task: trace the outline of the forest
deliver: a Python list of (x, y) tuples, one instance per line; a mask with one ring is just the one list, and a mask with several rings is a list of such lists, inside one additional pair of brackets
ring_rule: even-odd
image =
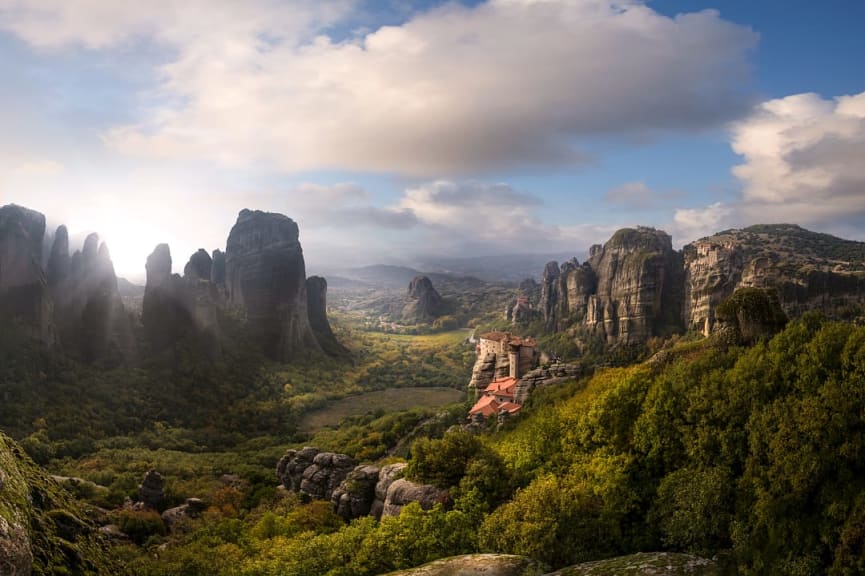
[[(444, 412), (427, 407), (388, 413), (374, 408), (305, 437), (292, 425), (300, 408), (314, 405), (299, 373), (265, 365), (260, 372), (195, 372), (195, 383), (213, 388), (150, 426), (133, 414), (147, 413), (149, 395), (174, 401), (186, 394), (183, 369), (168, 375), (154, 368), (90, 373), (74, 363), (47, 359), (35, 375), (24, 368), (33, 359), (19, 352), (2, 363), (4, 381), (26, 382), (14, 395), (53, 383), (52, 394), (4, 403), (3, 426), (19, 437), (28, 454), (54, 473), (93, 481), (73, 485), (78, 498), (106, 514), (130, 539), (107, 548), (106, 565), (129, 574), (310, 575), (372, 575), (415, 566), (438, 558), (476, 552), (500, 552), (531, 557), (551, 569), (642, 551), (680, 551), (714, 559), (731, 574), (859, 574), (865, 567), (865, 389), (865, 328), (808, 314), (751, 346), (735, 346), (720, 338), (673, 338), (647, 360), (622, 367), (599, 367), (586, 378), (537, 390), (518, 419), (472, 431), (462, 426), (465, 403)], [(398, 517), (363, 517), (346, 523), (329, 504), (275, 489), (274, 464), (286, 447), (303, 445), (332, 449), (371, 463), (407, 461), (406, 478), (447, 489), (448, 498), (428, 511), (410, 503)], [(382, 361), (396, 362), (407, 345), (414, 356), (433, 337), (440, 356), (429, 361), (465, 377), (471, 352), (457, 335), (403, 337), (364, 334), (371, 361), (348, 367), (342, 380), (333, 379), (333, 366), (307, 367), (309, 379), (334, 382), (334, 394), (349, 391)], [(167, 528), (158, 511), (124, 509), (123, 498), (134, 498), (142, 473), (156, 467), (168, 479), (166, 508), (194, 495), (208, 501), (206, 512)], [(53, 413), (50, 399), (69, 392), (61, 386), (87, 382), (75, 410)], [(238, 407), (212, 421), (219, 402)], [(127, 392), (113, 396), (106, 391), (121, 380)], [(419, 367), (416, 384), (435, 372)], [(219, 482), (226, 472), (238, 476), (239, 482)], [(264, 414), (255, 420), (244, 416), (244, 409)], [(38, 410), (45, 416), (26, 424)]]

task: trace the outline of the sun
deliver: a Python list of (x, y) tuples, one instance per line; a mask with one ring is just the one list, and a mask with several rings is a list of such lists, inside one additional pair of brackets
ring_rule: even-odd
[(131, 209), (118, 206), (113, 203), (71, 218), (67, 226), (72, 244), (69, 248), (73, 251), (81, 247), (74, 245), (74, 238), (82, 239), (91, 232), (99, 233), (100, 241), (107, 244), (116, 275), (127, 279), (135, 283), (143, 283), (146, 275), (145, 267), (146, 259), (158, 243), (165, 242), (170, 243), (171, 239), (158, 225), (154, 226), (152, 221)]

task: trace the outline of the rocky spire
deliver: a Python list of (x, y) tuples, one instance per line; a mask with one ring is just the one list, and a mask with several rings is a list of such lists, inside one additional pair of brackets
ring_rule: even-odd
[(56, 230), (52, 246), (47, 265), (47, 278), (49, 286), (55, 287), (68, 277), (70, 272), (70, 261), (68, 232), (65, 225), (61, 225)]
[(347, 351), (337, 340), (331, 329), (327, 316), (326, 303), (327, 282), (323, 277), (311, 276), (306, 280), (306, 286), (308, 301), (308, 312), (311, 327), (321, 347), (325, 353), (333, 356), (344, 355)]
[(184, 268), (184, 277), (190, 279), (197, 279), (210, 281), (212, 273), (213, 261), (210, 255), (204, 249), (200, 249), (192, 255)]
[(246, 314), (252, 334), (270, 357), (283, 361), (289, 360), (302, 351), (322, 351), (310, 325), (306, 289), (305, 266), (297, 223), (284, 215), (259, 211), (242, 210), (228, 237), (226, 252), (226, 287), (230, 303), (242, 309)]

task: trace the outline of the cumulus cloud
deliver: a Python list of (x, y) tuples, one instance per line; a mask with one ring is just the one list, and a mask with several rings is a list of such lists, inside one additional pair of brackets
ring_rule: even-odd
[(650, 189), (643, 181), (631, 181), (615, 187), (608, 190), (604, 196), (605, 202), (622, 206), (628, 209), (637, 210), (643, 210), (662, 207), (673, 201), (681, 198), (684, 194), (680, 191), (675, 190), (667, 191), (657, 191)]
[(713, 233), (724, 228), (745, 226), (758, 223), (794, 223), (849, 238), (865, 239), (865, 92), (827, 100), (814, 93), (793, 95), (764, 102), (744, 119), (731, 125), (731, 144), (732, 150), (743, 157), (743, 162), (732, 169), (742, 186), (739, 197), (731, 201), (715, 203), (707, 207), (676, 210), (672, 226), (681, 240), (687, 241)]
[(749, 117), (733, 126), (732, 149), (745, 159), (733, 172), (743, 183), (742, 210), (744, 218), (755, 220), (770, 218), (774, 221), (822, 224), (834, 221), (865, 221), (865, 102), (865, 92), (828, 101), (815, 94), (799, 94), (769, 101), (763, 104)]
[(35, 46), (53, 48), (76, 44), (93, 49), (112, 49), (131, 41), (148, 41), (170, 49), (160, 68), (163, 82), (148, 97), (139, 123), (116, 127), (104, 135), (106, 143), (126, 153), (157, 156), (207, 158), (237, 166), (263, 162), (285, 171), (338, 168), (429, 175), (466, 173), (512, 165), (544, 166), (582, 162), (578, 139), (597, 134), (638, 134), (714, 126), (741, 113), (747, 103), (742, 91), (747, 75), (747, 53), (757, 39), (752, 30), (725, 21), (713, 10), (667, 18), (642, 3), (607, 0), (491, 0), (469, 8), (452, 2), (410, 17), (401, 24), (346, 38), (327, 37), (328, 26), (352, 22), (349, 2), (251, 0), (247, 2), (192, 0), (180, 3), (161, 0), (135, 4), (81, 0), (0, 0), (0, 24)]

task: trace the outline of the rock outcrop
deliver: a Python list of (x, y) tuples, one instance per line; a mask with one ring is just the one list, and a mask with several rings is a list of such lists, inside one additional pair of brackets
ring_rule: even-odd
[(865, 318), (865, 243), (846, 240), (808, 231), (793, 224), (755, 225), (741, 230), (728, 230), (686, 245), (681, 252), (673, 251), (670, 237), (662, 231), (644, 227), (618, 230), (605, 245), (591, 246), (589, 260), (581, 265), (574, 259), (559, 267), (555, 262), (548, 263), (543, 273), (540, 307), (548, 330), (553, 331), (580, 326), (600, 337), (609, 345), (643, 343), (651, 336), (664, 336), (685, 330), (696, 330), (708, 335), (714, 331), (718, 306), (740, 288), (774, 289), (785, 315), (795, 317), (814, 309), (831, 318)]
[(369, 465), (362, 465), (357, 467), (349, 473), (336, 490), (333, 491), (331, 498), (335, 512), (346, 520), (350, 520), (369, 515), (376, 497), (376, 488), (380, 475), (380, 468)]
[(472, 554), (437, 560), (415, 568), (388, 573), (388, 576), (536, 576), (542, 573), (541, 564), (526, 557), (502, 554)]
[(671, 237), (662, 231), (649, 228), (621, 229), (605, 244), (602, 250), (590, 259), (590, 265), (597, 278), (596, 292), (588, 297), (584, 324), (609, 343), (638, 344), (646, 341), (649, 337), (668, 335), (681, 330), (682, 278), (681, 256), (673, 250)]
[(210, 281), (212, 276), (213, 260), (206, 250), (200, 249), (192, 255), (184, 268), (184, 277), (189, 279)]
[(406, 301), (401, 314), (403, 323), (412, 324), (429, 323), (445, 313), (445, 305), (442, 298), (435, 289), (429, 277), (420, 275), (412, 279), (407, 290)]
[(715, 328), (717, 307), (739, 288), (758, 288), (776, 290), (782, 308), (788, 317), (796, 317), (810, 310), (816, 310), (831, 318), (855, 317), (862, 314), (865, 303), (865, 243), (845, 240), (809, 231), (794, 225), (756, 225), (742, 230), (728, 230), (689, 244), (683, 248), (685, 278), (684, 321), (687, 328), (701, 331), (708, 336)]
[(592, 246), (589, 260), (581, 265), (575, 258), (559, 267), (556, 262), (549, 262), (544, 271), (541, 302), (546, 328), (552, 332), (576, 324), (581, 325), (608, 344), (640, 344), (652, 336), (664, 336), (681, 330), (683, 275), (681, 256), (673, 250), (671, 237), (662, 231), (643, 227), (619, 230), (604, 246)]
[(328, 452), (320, 452), (317, 448), (306, 447), (301, 450), (289, 450), (280, 460), (277, 466), (277, 478), (284, 487), (312, 498), (318, 499), (331, 500), (335, 491), (355, 467), (355, 461), (347, 455)]
[(226, 252), (226, 285), (229, 302), (245, 312), (252, 336), (270, 357), (286, 362), (302, 351), (322, 351), (311, 327), (308, 312), (305, 266), (297, 224), (284, 215), (259, 211), (242, 210), (228, 237)]
[(312, 276), (306, 279), (307, 305), (310, 325), (317, 341), (325, 353), (331, 356), (338, 356), (346, 354), (347, 350), (337, 340), (330, 326), (327, 315), (326, 295), (327, 291), (327, 282), (324, 277)]
[(192, 328), (193, 323), (186, 304), (186, 297), (183, 280), (180, 276), (172, 273), (172, 259), (169, 245), (163, 243), (156, 246), (154, 250), (148, 257), (146, 263), (146, 284), (142, 307), (142, 322), (148, 343), (155, 351), (173, 344)]
[(392, 482), (388, 488), (381, 516), (399, 516), (404, 506), (413, 502), (418, 502), (423, 510), (430, 510), (437, 504), (446, 504), (449, 498), (447, 491), (428, 484), (419, 484), (408, 480), (403, 477)]
[(8, 205), (0, 208), (0, 321), (13, 322), (19, 325), (27, 335), (50, 345), (55, 343), (55, 328), (53, 314), (53, 303), (49, 292), (47, 280), (41, 266), (43, 237), (45, 233), (45, 219), (42, 214), (16, 205)]
[(536, 388), (559, 383), (578, 378), (584, 374), (583, 367), (579, 364), (560, 362), (553, 362), (553, 363), (539, 367), (524, 374), (517, 382), (515, 390), (514, 399), (516, 403), (521, 404), (525, 402)]
[(182, 521), (189, 518), (198, 518), (207, 508), (207, 504), (199, 498), (187, 498), (184, 504), (179, 506), (167, 509), (160, 515), (166, 526), (170, 529), (178, 522)]
[(407, 467), (407, 463), (394, 463), (382, 467), (379, 473), (379, 478), (374, 491), (374, 499), (371, 507), (370, 514), (377, 518), (381, 518), (383, 513), (388, 491), (391, 485), (395, 481), (403, 476)]
[(0, 574), (7, 576), (29, 576), (33, 574), (107, 574), (111, 569), (100, 564), (104, 555), (101, 539), (79, 503), (71, 498), (46, 472), (32, 462), (17, 443), (0, 432)]

